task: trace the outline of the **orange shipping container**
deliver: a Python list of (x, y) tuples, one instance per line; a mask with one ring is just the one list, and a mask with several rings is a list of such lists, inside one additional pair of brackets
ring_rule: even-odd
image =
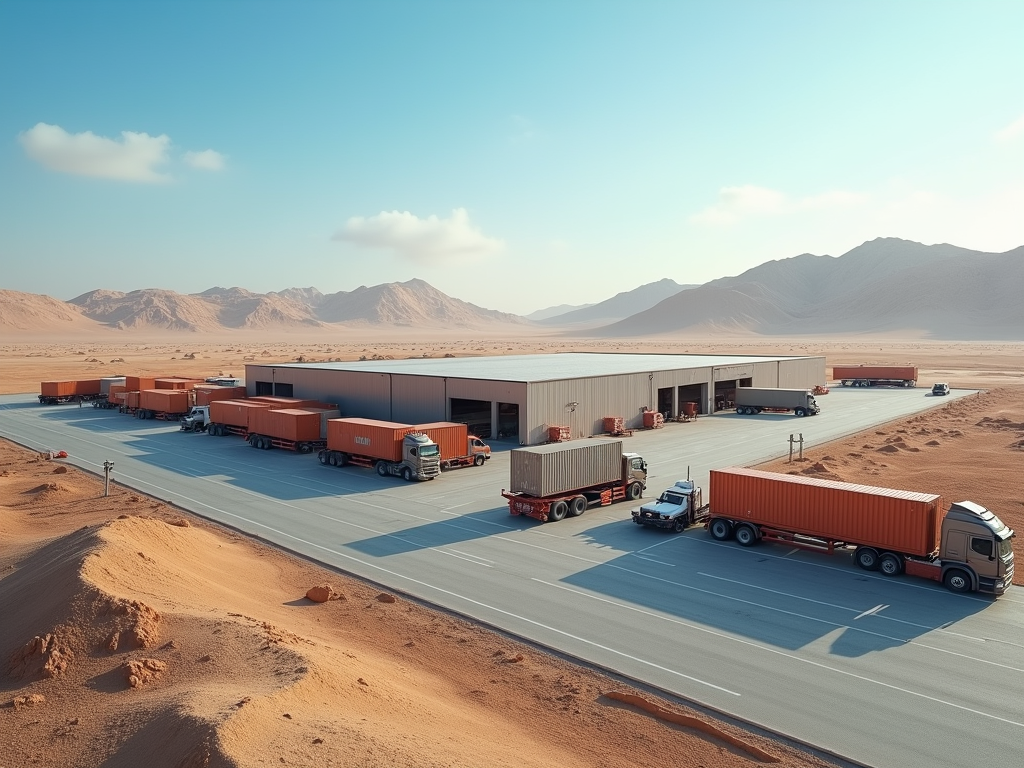
[(833, 366), (833, 380), (852, 380), (857, 379), (880, 380), (897, 380), (916, 381), (918, 377), (918, 369), (914, 366), (875, 366), (860, 365), (856, 366)]
[(436, 422), (424, 424), (414, 425), (412, 431), (423, 432), (438, 445), (441, 460), (446, 461), (468, 455), (468, 429), (467, 424), (446, 422)]
[(188, 390), (164, 389), (141, 390), (139, 402), (139, 408), (160, 412), (179, 414), (187, 413), (191, 406), (191, 396)]
[[(114, 402), (119, 394), (123, 394), (126, 390), (125, 386), (121, 385), (111, 385), (108, 390), (108, 399), (110, 402)], [(123, 396), (121, 400), (123, 403)]]
[(45, 381), (41, 383), (41, 395), (48, 397), (67, 397), (75, 395), (77, 382), (73, 381)]
[(100, 379), (93, 379), (91, 380), (79, 380), (75, 382), (75, 394), (81, 396), (100, 395), (102, 383)]
[(124, 401), (125, 406), (130, 409), (138, 408), (140, 400), (140, 391), (126, 391)]
[(250, 420), (253, 412), (271, 408), (271, 404), (250, 400), (218, 400), (210, 403), (210, 423), (222, 424), (250, 429)]
[(200, 386), (195, 388), (196, 398), (196, 405), (210, 405), (213, 401), (222, 400), (245, 399), (246, 389), (244, 386), (231, 387), (209, 386)]
[(409, 425), (359, 418), (329, 419), (327, 436), (328, 448), (332, 450), (396, 462), (402, 460), (402, 443), (405, 435), (415, 430)]
[(279, 439), (300, 442), (321, 440), (321, 418), (319, 413), (297, 409), (280, 409), (267, 408), (254, 410), (251, 414), (250, 432)]
[(269, 403), (274, 407), (280, 409), (301, 409), (305, 408), (326, 409), (337, 409), (338, 405), (324, 403), (311, 399), (305, 399), (270, 396), (257, 396), (249, 399), (255, 401)]
[(155, 389), (193, 389), (196, 385), (204, 383), (204, 380), (198, 379), (179, 377), (163, 377), (154, 379)]
[(710, 515), (743, 520), (789, 532), (914, 555), (924, 556), (936, 550), (940, 532), (941, 496), (767, 472), (743, 468), (732, 467), (710, 471)]
[(126, 376), (125, 381), (126, 391), (140, 391), (143, 389), (155, 389), (156, 387), (154, 378), (146, 378), (135, 376)]

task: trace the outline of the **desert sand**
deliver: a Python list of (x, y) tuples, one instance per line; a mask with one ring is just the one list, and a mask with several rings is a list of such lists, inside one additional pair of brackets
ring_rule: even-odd
[[(803, 751), (547, 653), (245, 538), (116, 484), (105, 499), (101, 480), (75, 468), (0, 441), (0, 734), (0, 765), (144, 765), (173, 767), (286, 765), (409, 766), (747, 766), (774, 760), (797, 767), (824, 764)], [(412, 337), (406, 332), (367, 340), (229, 339), (192, 344), (157, 336), (125, 343), (22, 342), (0, 345), (3, 393), (38, 392), (39, 380), (124, 374), (243, 375), (246, 359), (274, 361), (550, 352), (562, 350), (825, 354), (831, 363), (915, 363), (922, 370), (921, 385), (938, 381), (987, 391), (805, 452), (802, 460), (774, 462), (762, 468), (943, 494), (946, 502), (968, 498), (990, 507), (1017, 531), (1024, 527), (1024, 344), (958, 344), (894, 340), (736, 339), (693, 342), (575, 342), (555, 337), (503, 338)], [(307, 599), (310, 588), (328, 585), (326, 602)]]

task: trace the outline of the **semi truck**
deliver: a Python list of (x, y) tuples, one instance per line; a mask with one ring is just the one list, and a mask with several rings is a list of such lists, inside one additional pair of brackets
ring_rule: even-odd
[(863, 387), (883, 385), (906, 387), (916, 387), (919, 369), (915, 366), (857, 365), (855, 366), (832, 366), (833, 379), (839, 381), (842, 386), (850, 386)]
[(455, 422), (435, 422), (413, 425), (414, 429), (422, 432), (438, 445), (441, 470), (467, 466), (482, 466), (491, 456), (491, 448), (477, 436), (470, 434), (466, 424)]
[(361, 418), (338, 418), (327, 421), (327, 447), (317, 452), (320, 464), (340, 467), (350, 465), (372, 468), (381, 476), (400, 476), (407, 481), (418, 480), (432, 480), (441, 473), (440, 447), (426, 434), (412, 425)]
[(685, 513), (687, 525), (701, 522), (718, 542), (733, 539), (746, 548), (765, 540), (820, 552), (853, 551), (853, 561), (860, 567), (892, 578), (903, 573), (940, 582), (948, 589), (957, 593), (976, 591), (1000, 595), (1011, 585), (1014, 572), (1013, 531), (988, 509), (971, 501), (954, 502), (944, 511), (940, 495), (913, 492), (727, 466), (710, 472), (710, 500), (705, 506), (691, 506)]
[(752, 415), (764, 412), (781, 413), (791, 412), (800, 417), (820, 414), (820, 409), (811, 390), (802, 389), (738, 387), (735, 391), (736, 414)]
[(635, 500), (641, 498), (646, 487), (647, 463), (638, 453), (623, 453), (621, 440), (587, 440), (574, 443), (556, 443), (511, 450), (510, 458), (510, 490), (502, 489), (501, 494), (508, 502), (510, 514), (528, 516), (544, 522), (561, 520), (567, 516), (580, 516), (593, 504), (603, 506), (626, 499)]

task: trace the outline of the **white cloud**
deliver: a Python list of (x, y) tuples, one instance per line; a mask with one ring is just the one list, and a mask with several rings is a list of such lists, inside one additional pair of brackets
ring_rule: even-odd
[(184, 153), (183, 158), (186, 163), (192, 167), (197, 169), (215, 171), (219, 171), (224, 169), (226, 160), (225, 155), (210, 149), (198, 152), (190, 151)]
[(444, 219), (433, 216), (422, 219), (409, 212), (385, 211), (373, 217), (351, 217), (333, 238), (372, 248), (391, 250), (403, 258), (424, 263), (440, 263), (472, 256), (487, 255), (501, 250), (504, 245), (501, 241), (486, 237), (470, 223), (467, 211), (463, 207), (452, 211), (451, 218)]
[(1024, 114), (1010, 124), (995, 132), (993, 136), (996, 142), (1003, 143), (1008, 142), (1018, 138), (1024, 134)]
[(58, 126), (40, 122), (29, 130), (20, 134), (19, 139), (27, 155), (51, 170), (78, 175), (151, 183), (169, 181), (169, 176), (156, 171), (154, 167), (166, 163), (170, 140), (166, 134), (154, 137), (144, 133), (122, 131), (120, 140), (97, 136), (89, 131), (71, 135)]
[(692, 223), (714, 226), (728, 225), (750, 217), (778, 216), (804, 210), (821, 210), (851, 207), (862, 203), (868, 198), (860, 193), (837, 190), (797, 199), (791, 199), (783, 192), (753, 185), (720, 188), (718, 202), (689, 217)]

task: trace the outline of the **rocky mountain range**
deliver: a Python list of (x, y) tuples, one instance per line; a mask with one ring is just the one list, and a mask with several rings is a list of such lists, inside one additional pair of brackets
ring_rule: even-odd
[(341, 327), (491, 330), (520, 336), (561, 330), (566, 336), (629, 337), (729, 334), (776, 336), (797, 335), (901, 334), (951, 340), (1024, 340), (1024, 303), (1019, 298), (1024, 279), (1024, 246), (1004, 253), (987, 253), (945, 244), (928, 246), (892, 237), (869, 241), (838, 257), (805, 254), (762, 264), (736, 276), (724, 277), (699, 286), (681, 285), (666, 279), (624, 292), (591, 306), (569, 308), (539, 321), (488, 309), (450, 297), (420, 279), (325, 294), (312, 287), (257, 294), (242, 288), (212, 288), (193, 295), (162, 289), (144, 289), (124, 293), (99, 288), (65, 302), (46, 296), (0, 289), (0, 330), (41, 334), (119, 329), (186, 332), (253, 331), (316, 331)]
[(766, 335), (903, 333), (950, 340), (1024, 340), (1024, 302), (1019, 298), (1024, 281), (1024, 246), (1002, 253), (979, 252), (946, 244), (929, 246), (895, 238), (881, 238), (864, 243), (839, 257), (805, 254), (760, 265), (734, 277), (725, 277), (675, 295), (642, 312), (615, 323), (588, 331), (588, 336), (627, 337), (714, 331)]

